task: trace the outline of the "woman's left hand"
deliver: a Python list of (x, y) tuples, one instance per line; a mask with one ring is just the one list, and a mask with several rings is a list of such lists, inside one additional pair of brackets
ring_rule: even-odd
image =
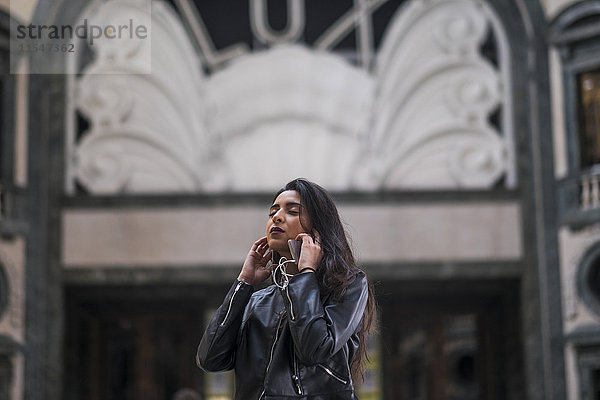
[(306, 233), (301, 233), (297, 235), (296, 240), (301, 240), (302, 242), (301, 250), (300, 255), (300, 259), (298, 263), (298, 269), (300, 272), (304, 268), (308, 267), (317, 270), (321, 259), (323, 255), (323, 252), (320, 243), (320, 239), (319, 235), (315, 231), (315, 239), (310, 235)]

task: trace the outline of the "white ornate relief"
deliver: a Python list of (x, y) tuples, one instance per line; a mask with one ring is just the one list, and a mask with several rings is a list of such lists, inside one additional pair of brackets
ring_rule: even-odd
[[(503, 135), (487, 122), (490, 114), (509, 105), (501, 68), (491, 64), (480, 53), (480, 47), (490, 31), (499, 27), (490, 20), (490, 11), (481, 0), (412, 0), (401, 6), (389, 25), (371, 71), (352, 65), (339, 55), (291, 43), (280, 44), (259, 52), (242, 54), (211, 75), (203, 76), (200, 60), (175, 14), (163, 1), (152, 2), (152, 64), (152, 75), (97, 75), (98, 71), (130, 71), (145, 50), (126, 51), (127, 56), (108, 56), (121, 50), (99, 44), (96, 60), (77, 82), (76, 106), (91, 120), (91, 129), (77, 145), (72, 166), (80, 183), (93, 193), (189, 191), (271, 191), (297, 175), (311, 178), (334, 190), (358, 189), (363, 190), (417, 188), (489, 188), (515, 168), (508, 155), (512, 136)], [(102, 7), (131, 7), (132, 0), (115, 0), (98, 6), (93, 15), (101, 21), (111, 14)], [(506, 49), (506, 44), (501, 42), (497, 48)], [(495, 34), (497, 40), (502, 41), (503, 35)]]
[(25, 261), (25, 242), (21, 237), (15, 240), (9, 241), (0, 240), (0, 263), (6, 276), (8, 289), (8, 301), (6, 310), (0, 317), (0, 334), (7, 335), (19, 342), (23, 343), (25, 339)]
[[(112, 1), (93, 4), (88, 12), (90, 23), (102, 26), (109, 22), (115, 24), (120, 16), (135, 17), (138, 23), (142, 22), (151, 27), (151, 41), (139, 42), (117, 46), (109, 40), (101, 40), (94, 44), (96, 58), (83, 72), (82, 77), (77, 80), (74, 93), (74, 105), (90, 120), (90, 128), (76, 148), (73, 160), (79, 181), (93, 193), (188, 191), (199, 190), (208, 171), (204, 163), (208, 157), (210, 139), (204, 127), (202, 82), (204, 78), (198, 60), (192, 57), (193, 49), (174, 11), (163, 2), (154, 3), (151, 11), (138, 1)], [(148, 51), (151, 55), (151, 73), (146, 75), (144, 69)]]
[(357, 185), (363, 187), (406, 188), (454, 188), (459, 187), (484, 188), (493, 185), (508, 168), (506, 160), (506, 144), (497, 131), (487, 123), (488, 116), (500, 103), (503, 94), (499, 74), (479, 53), (479, 47), (491, 28), (480, 2), (468, 0), (428, 0), (410, 2), (406, 7), (399, 9), (385, 37), (376, 62), (375, 76), (377, 83), (377, 93), (371, 133), (371, 146), (361, 164), (362, 169), (357, 178)]
[(214, 74), (206, 83), (207, 101), (211, 111), (207, 117), (207, 127), (219, 140), (219, 150), (229, 170), (229, 178), (224, 189), (241, 190), (271, 190), (280, 186), (285, 181), (298, 176), (312, 177), (330, 188), (345, 189), (351, 182), (352, 164), (360, 149), (360, 137), (367, 131), (373, 96), (373, 80), (363, 72), (330, 53), (312, 51), (304, 47), (287, 45), (251, 55), (234, 63), (228, 68)]

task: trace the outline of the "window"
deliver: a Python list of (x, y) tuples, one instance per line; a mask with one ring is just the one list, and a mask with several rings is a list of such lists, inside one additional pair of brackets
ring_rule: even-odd
[(576, 2), (559, 14), (550, 27), (550, 38), (561, 57), (562, 77), (564, 92), (564, 108), (568, 174), (559, 184), (559, 204), (562, 222), (574, 228), (579, 228), (600, 221), (600, 177), (600, 31), (596, 28), (600, 22), (600, 0)]
[(600, 243), (597, 243), (587, 251), (583, 258), (578, 270), (579, 294), (588, 308), (600, 316)]
[(12, 365), (11, 361), (8, 357), (4, 355), (0, 355), (0, 400), (11, 400), (12, 376)]
[(592, 295), (600, 305), (600, 259), (596, 259), (594, 263), (590, 267), (585, 278), (586, 280), (586, 284)]
[(592, 399), (600, 399), (600, 368), (592, 371)]
[(578, 99), (579, 141), (580, 147), (581, 169), (588, 168), (600, 163), (600, 69), (584, 72), (577, 75)]
[(600, 399), (600, 346), (594, 341), (593, 337), (597, 337), (597, 332), (589, 332), (586, 338), (581, 337), (575, 340), (580, 343), (577, 346), (577, 353), (580, 387), (580, 398), (585, 399), (596, 400)]

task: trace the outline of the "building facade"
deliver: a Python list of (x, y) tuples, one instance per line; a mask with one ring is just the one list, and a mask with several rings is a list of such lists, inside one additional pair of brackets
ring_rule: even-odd
[(178, 399), (228, 399), (232, 393), (232, 373), (205, 374), (194, 365), (194, 352), (207, 321), (235, 277), (251, 243), (263, 234), (272, 194), (291, 179), (302, 175), (328, 188), (335, 197), (361, 264), (374, 284), (378, 307), (378, 328), (370, 340), (370, 362), (363, 382), (356, 382), (361, 399), (597, 399), (600, 393), (600, 138), (600, 54), (600, 1), (526, 0), (312, 0), (217, 2), (197, 0), (15, 1), (2, 3), (0, 14), (1, 108), (0, 135), (0, 399)]

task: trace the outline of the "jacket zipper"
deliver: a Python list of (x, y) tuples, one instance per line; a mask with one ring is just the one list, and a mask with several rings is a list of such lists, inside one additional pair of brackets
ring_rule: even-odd
[(296, 355), (294, 350), (293, 356), (294, 366), (294, 374), (292, 377), (299, 395), (303, 395), (303, 392), (300, 377), (299, 378), (298, 365)]
[(224, 326), (231, 311), (233, 301), (235, 296), (240, 289), (243, 284), (244, 284), (241, 280), (236, 286), (229, 302), (228, 309), (226, 314), (221, 324), (219, 325)]
[(266, 391), (265, 383), (272, 361), (275, 347), (278, 340), (282, 321), (283, 321), (283, 317), (286, 313), (282, 314), (279, 320), (276, 332), (276, 335), (271, 348), (269, 360), (265, 371), (265, 381), (263, 381), (263, 390), (258, 400), (263, 399)]
[(335, 379), (344, 384), (347, 384), (348, 382), (348, 381), (340, 377), (327, 367), (321, 364), (318, 364), (318, 366), (322, 368), (326, 373)]
[(286, 289), (285, 289), (288, 300), (290, 304), (290, 316), (292, 321), (296, 319), (295, 318), (293, 310), (293, 304), (289, 294), (289, 290), (287, 286)]

